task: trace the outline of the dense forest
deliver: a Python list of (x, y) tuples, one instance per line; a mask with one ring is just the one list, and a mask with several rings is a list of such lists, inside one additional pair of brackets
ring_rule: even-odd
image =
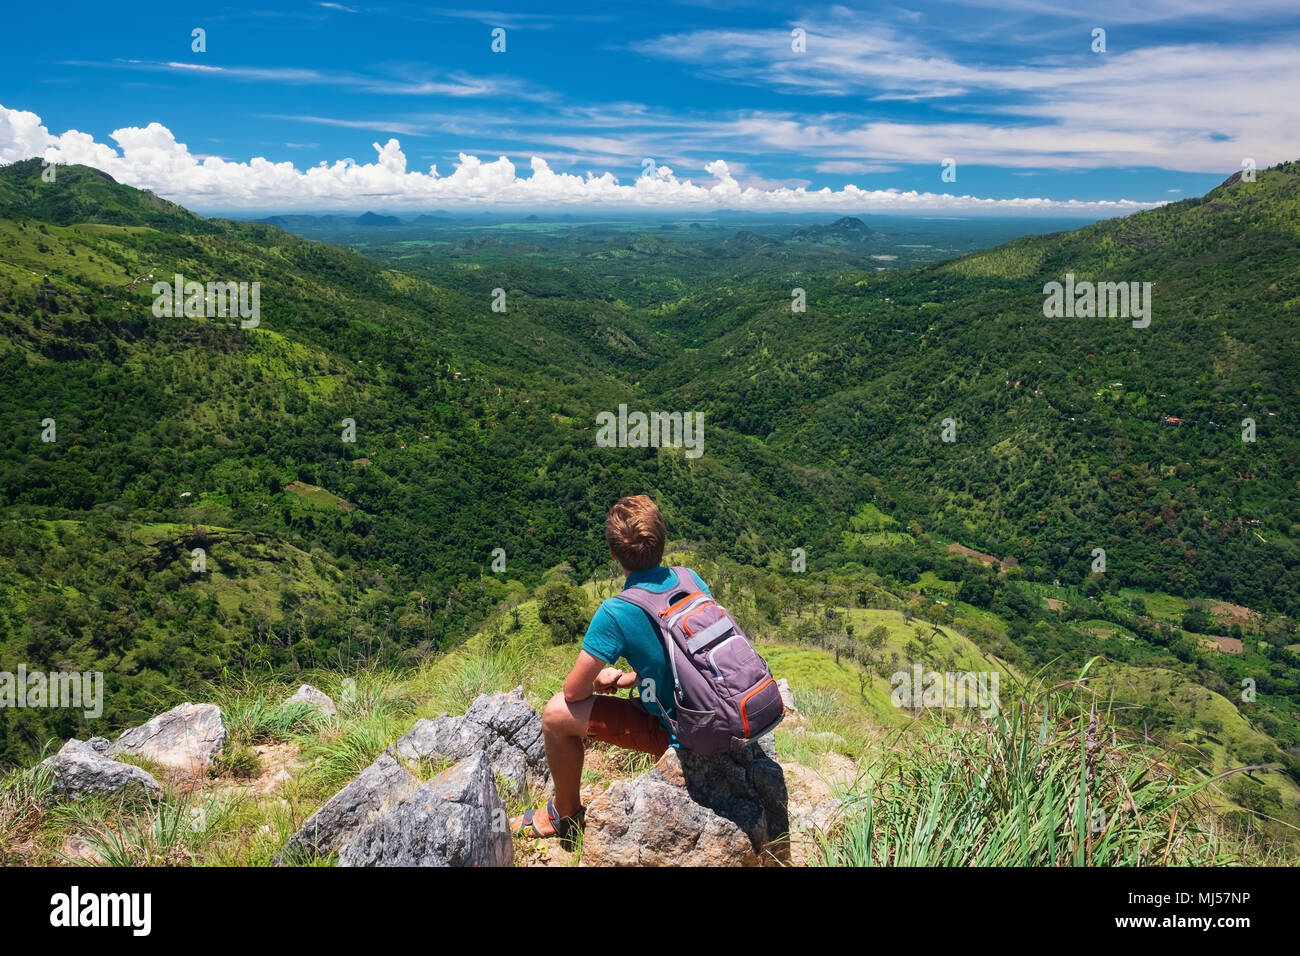
[[(1276, 760), (1298, 775), (1300, 685), (1293, 619), (1300, 610), (1297, 388), (1300, 381), (1300, 163), (1149, 212), (910, 268), (880, 268), (881, 234), (849, 224), (782, 237), (614, 234), (589, 240), (399, 239), (354, 250), (318, 244), (268, 224), (205, 219), (83, 167), (61, 167), (50, 185), (32, 160), (0, 169), (0, 406), (9, 436), (0, 454), (0, 668), (98, 669), (107, 672), (106, 718), (115, 724), (148, 715), (156, 702), (227, 673), (417, 661), (462, 641), (490, 612), (538, 595), (557, 640), (574, 640), (586, 623), (576, 582), (609, 574), (602, 518), (618, 495), (647, 491), (661, 504), (672, 535), (745, 580), (756, 612), (776, 630), (793, 607), (825, 610), (791, 637), (866, 656), (870, 644), (844, 626), (836, 608), (898, 606), (940, 628), (957, 620), (984, 648), (1017, 666), (1069, 669), (1091, 656), (1172, 673), (1235, 701), (1243, 678), (1258, 681), (1260, 699), (1246, 717), (1276, 743), (1241, 758)], [(704, 455), (692, 459), (679, 448), (598, 448), (595, 415), (618, 407), (704, 413)], [(261, 283), (261, 317), (255, 329), (221, 318), (155, 316), (153, 282), (173, 278)], [(1152, 282), (1150, 327), (1119, 318), (1044, 318), (1043, 286), (1071, 274), (1081, 281)], [(80, 714), (23, 710), (0, 721), (0, 764), (27, 761), (52, 737), (84, 732)], [(1154, 696), (1132, 720), (1160, 729), (1187, 719)], [(1243, 639), (1241, 655), (1207, 648), (1218, 637)]]

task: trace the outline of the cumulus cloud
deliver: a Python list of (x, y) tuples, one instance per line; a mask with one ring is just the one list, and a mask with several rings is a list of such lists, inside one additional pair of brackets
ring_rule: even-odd
[(1122, 214), (1154, 205), (1130, 201), (1062, 201), (1039, 198), (994, 199), (911, 191), (862, 189), (850, 182), (839, 189), (742, 186), (724, 159), (716, 159), (703, 166), (708, 179), (697, 183), (663, 164), (625, 184), (608, 171), (581, 175), (554, 171), (545, 159), (532, 155), (526, 176), (505, 155), (489, 161), (461, 152), (452, 174), (440, 175), (435, 165), (424, 172), (408, 171), (407, 159), (397, 139), (373, 143), (375, 162), (358, 164), (347, 158), (306, 168), (256, 157), (244, 162), (194, 154), (162, 124), (119, 128), (110, 134), (117, 147), (96, 142), (91, 135), (74, 130), (53, 135), (35, 113), (0, 107), (0, 164), (35, 157), (61, 164), (84, 164), (103, 170), (117, 180), (200, 210), (362, 208), (374, 207), (414, 209), (453, 206), (543, 207), (565, 205), (652, 209), (686, 208), (699, 210), (912, 212), (1075, 213), (1102, 216)]

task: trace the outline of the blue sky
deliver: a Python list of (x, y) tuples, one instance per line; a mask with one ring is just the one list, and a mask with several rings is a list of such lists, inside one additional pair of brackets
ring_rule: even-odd
[[(1293, 0), (1064, 3), (1044, 0), (857, 5), (656, 2), (636, 4), (496, 5), (487, 9), (392, 3), (134, 4), (128, 12), (90, 3), (12, 6), (0, 42), (0, 162), (37, 154), (57, 162), (87, 162), (202, 211), (266, 209), (610, 206), (882, 211), (1112, 214), (1205, 192), (1251, 158), (1261, 167), (1300, 156), (1300, 7)], [(494, 52), (492, 30), (504, 29), (505, 52)], [(193, 29), (205, 30), (205, 51), (194, 51)], [(953, 159), (956, 181), (942, 180), (944, 159)], [(1105, 52), (1094, 51), (1096, 28), (1105, 29)]]

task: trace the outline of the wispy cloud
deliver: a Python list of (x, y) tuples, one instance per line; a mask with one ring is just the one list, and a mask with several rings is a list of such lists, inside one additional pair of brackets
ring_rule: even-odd
[(348, 88), (361, 92), (379, 95), (471, 97), (542, 101), (554, 98), (553, 94), (519, 78), (474, 76), (460, 70), (437, 75), (426, 71), (418, 75), (381, 77), (343, 71), (333, 71), (308, 68), (265, 66), (222, 66), (180, 61), (153, 61), (130, 59), (119, 59), (110, 61), (62, 61), (65, 66), (111, 68), (144, 71), (185, 73), (229, 80), (304, 86), (316, 85)]
[(301, 114), (293, 115), (271, 114), (262, 114), (266, 118), (283, 121), (296, 122), (342, 128), (367, 130), (377, 132), (396, 133), (402, 135), (425, 136), (428, 132), (428, 127), (418, 124), (392, 121), (385, 119), (350, 119), (326, 117)]
[(863, 162), (851, 160), (833, 160), (816, 163), (815, 170), (820, 173), (833, 174), (886, 174), (900, 171), (903, 167), (896, 165)]
[[(633, 45), (647, 57), (678, 61), (704, 76), (802, 97), (856, 98), (862, 107), (828, 120), (774, 120), (757, 114), (745, 124), (769, 146), (793, 147), (795, 136), (818, 162), (844, 147), (867, 161), (929, 162), (943, 156), (1012, 167), (1142, 165), (1189, 171), (1235, 169), (1246, 155), (1272, 162), (1300, 155), (1300, 31), (1284, 32), (1245, 43), (1208, 42), (1159, 45), (1103, 54), (1090, 53), (1084, 32), (1076, 55), (1060, 53), (1014, 66), (964, 61), (886, 26), (870, 29), (835, 22), (807, 27), (806, 52), (793, 52), (788, 29), (715, 29), (666, 34)], [(884, 107), (899, 101), (929, 104), (928, 111), (902, 121)]]

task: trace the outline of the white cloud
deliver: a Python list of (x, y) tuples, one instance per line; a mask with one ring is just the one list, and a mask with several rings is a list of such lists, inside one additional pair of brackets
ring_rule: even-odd
[(1129, 0), (1093, 0), (1084, 11), (1074, 3), (1052, 3), (1041, 0), (945, 0), (960, 5), (1004, 13), (1014, 11), (1066, 20), (1083, 20), (1100, 24), (1125, 23), (1215, 23), (1249, 21), (1261, 21), (1275, 17), (1290, 18), (1295, 12), (1295, 0), (1239, 0), (1233, 3), (1224, 3), (1219, 0), (1147, 0), (1139, 5)]
[(1153, 205), (1125, 200), (1090, 202), (1029, 198), (997, 199), (892, 190), (866, 190), (849, 183), (840, 190), (742, 186), (725, 160), (719, 158), (704, 164), (710, 180), (699, 184), (664, 165), (626, 184), (607, 172), (582, 175), (555, 172), (544, 158), (532, 156), (526, 177), (505, 155), (488, 161), (461, 152), (454, 172), (443, 177), (433, 165), (427, 172), (410, 172), (397, 139), (372, 143), (377, 159), (365, 165), (344, 159), (299, 170), (292, 162), (271, 162), (261, 156), (237, 163), (216, 157), (199, 158), (160, 123), (117, 129), (110, 135), (118, 147), (95, 142), (90, 135), (73, 130), (56, 135), (49, 132), (35, 113), (0, 107), (0, 163), (36, 156), (62, 164), (81, 163), (102, 169), (120, 182), (149, 190), (183, 205), (211, 210), (347, 207), (422, 208), (455, 205), (544, 206), (573, 205), (637, 208), (741, 209), (759, 211), (826, 211), (1045, 213), (1074, 212), (1101, 216), (1122, 214)]
[[(933, 156), (1005, 166), (1088, 167), (1143, 165), (1188, 172), (1234, 170), (1246, 155), (1271, 164), (1300, 156), (1300, 73), (1296, 52), (1300, 34), (1279, 29), (1258, 40), (1149, 45), (1092, 55), (1085, 32), (1072, 48), (1053, 47), (1014, 66), (964, 61), (880, 23), (865, 31), (859, 20), (834, 19), (821, 25), (807, 24), (807, 51), (792, 53), (788, 33), (778, 29), (711, 29), (660, 36), (633, 46), (648, 56), (682, 63), (702, 75), (791, 94), (880, 104), (908, 100), (955, 118), (950, 123), (887, 122), (855, 116), (830, 117), (820, 129), (811, 119), (786, 124), (807, 150), (851, 144), (869, 162), (927, 162)], [(820, 151), (818, 159), (850, 158)], [(959, 121), (962, 112), (979, 117)]]

